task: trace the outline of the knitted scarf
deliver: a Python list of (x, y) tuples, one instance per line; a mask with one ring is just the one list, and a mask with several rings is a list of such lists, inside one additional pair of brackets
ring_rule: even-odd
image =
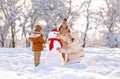
[(48, 41), (50, 41), (49, 48), (50, 52), (54, 47), (54, 41), (58, 41), (60, 44), (62, 48), (63, 45), (60, 39), (56, 38), (49, 38)]

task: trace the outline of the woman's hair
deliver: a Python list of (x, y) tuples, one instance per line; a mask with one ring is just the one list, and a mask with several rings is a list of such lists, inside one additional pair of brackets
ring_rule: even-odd
[[(59, 32), (62, 27), (62, 24), (59, 28)], [(67, 24), (65, 29), (69, 29)]]
[(34, 32), (35, 31), (40, 32), (42, 29), (43, 28), (39, 25), (36, 25)]
[[(61, 34), (61, 31), (62, 25), (61, 25), (58, 30)], [(67, 30), (68, 29), (69, 34), (70, 32), (70, 30), (67, 25), (65, 29)]]
[(68, 29), (67, 20), (67, 18), (65, 18), (64, 17), (63, 22), (62, 24), (59, 28), (59, 32), (62, 27), (62, 25), (67, 25), (66, 26), (65, 30), (66, 29)]

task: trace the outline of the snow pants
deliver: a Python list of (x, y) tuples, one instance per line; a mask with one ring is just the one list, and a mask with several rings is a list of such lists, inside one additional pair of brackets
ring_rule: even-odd
[(40, 59), (41, 51), (35, 51), (34, 54), (34, 65), (37, 66), (39, 65), (40, 61)]

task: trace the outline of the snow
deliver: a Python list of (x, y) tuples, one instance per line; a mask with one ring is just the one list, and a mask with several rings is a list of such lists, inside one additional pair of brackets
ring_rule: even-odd
[[(58, 65), (56, 66), (50, 66), (45, 64), (46, 55), (49, 53), (47, 49), (46, 49), (42, 52), (41, 59), (41, 64), (37, 67), (35, 69), (33, 62), (33, 53), (31, 52), (31, 48), (0, 48), (0, 79), (120, 79), (120, 49), (114, 48), (85, 48), (85, 56), (81, 62), (81, 63), (68, 64), (63, 66)], [(57, 54), (51, 54), (55, 56), (55, 55)], [(56, 59), (56, 61), (58, 60), (60, 59)], [(54, 65), (54, 60), (53, 63)], [(48, 55), (47, 57), (49, 57)], [(48, 61), (49, 63), (49, 60)]]

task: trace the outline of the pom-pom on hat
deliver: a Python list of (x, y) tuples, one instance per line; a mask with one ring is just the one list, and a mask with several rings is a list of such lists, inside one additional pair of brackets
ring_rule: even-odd
[(63, 20), (63, 24), (67, 24), (67, 18), (64, 18)]

